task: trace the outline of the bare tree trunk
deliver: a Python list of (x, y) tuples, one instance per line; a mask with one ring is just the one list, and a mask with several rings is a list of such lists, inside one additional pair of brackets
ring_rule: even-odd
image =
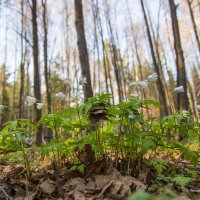
[[(7, 45), (8, 40), (7, 42), (8, 36), (8, 28), (7, 11), (6, 14), (6, 23), (5, 38), (5, 42), (4, 57), (4, 64), (2, 65), (1, 80), (1, 84), (2, 90), (1, 92), (2, 96), (1, 100), (1, 104), (5, 106), (6, 105), (8, 105), (8, 102), (6, 102), (6, 71), (7, 55), (7, 47), (8, 43)], [(2, 128), (2, 126), (5, 122), (5, 118), (1, 116), (0, 117), (0, 128)]]
[(25, 72), (24, 67), (24, 44), (23, 40), (24, 26), (24, 0), (21, 0), (21, 56), (20, 73), (20, 87), (19, 104), (19, 118), (23, 117), (24, 111), (24, 70)]
[(44, 65), (44, 73), (46, 88), (46, 95), (48, 107), (48, 112), (51, 112), (51, 103), (50, 86), (49, 78), (48, 65), (48, 35), (47, 18), (47, 0), (42, 0), (43, 14), (42, 13), (43, 17), (43, 33), (44, 31), (43, 43)]
[(114, 37), (112, 28), (110, 19), (109, 12), (108, 4), (104, 1), (106, 6), (104, 11), (106, 16), (107, 22), (107, 28), (110, 35), (110, 41), (109, 48), (111, 52), (112, 62), (114, 68), (114, 72), (117, 84), (117, 88), (118, 94), (119, 102), (122, 101), (123, 97), (123, 93), (121, 79), (118, 63), (117, 56), (117, 49), (116, 45), (114, 41)]
[(177, 94), (177, 104), (178, 110), (188, 110), (189, 104), (187, 93), (187, 82), (185, 65), (182, 47), (181, 42), (180, 34), (179, 30), (178, 21), (176, 13), (177, 5), (175, 5), (174, 0), (169, 0), (169, 3), (171, 15), (172, 27), (174, 39), (174, 45), (176, 56), (177, 77), (177, 86), (178, 86), (182, 85), (184, 88), (184, 93), (181, 93)]
[(158, 75), (157, 83), (157, 87), (159, 92), (159, 100), (162, 104), (163, 107), (160, 109), (160, 113), (161, 117), (166, 116), (168, 114), (167, 105), (167, 99), (166, 101), (164, 86), (162, 81), (161, 76), (162, 75), (159, 66), (157, 62), (156, 57), (154, 50), (153, 44), (150, 31), (148, 22), (144, 6), (144, 4), (143, 0), (140, 0), (143, 13), (146, 27), (147, 34), (152, 57), (153, 63), (155, 70)]
[[(42, 12), (43, 28), (43, 35), (44, 33), (43, 40), (43, 48), (44, 66), (44, 75), (46, 87), (46, 92), (47, 108), (48, 113), (52, 112), (51, 111), (51, 103), (50, 86), (49, 76), (48, 63), (48, 33), (47, 16), (47, 0), (42, 0), (43, 14)], [(50, 129), (46, 129), (47, 133), (47, 137), (49, 141), (53, 138), (53, 135), (51, 130)]]
[(193, 117), (198, 118), (198, 115), (195, 108), (196, 107), (194, 94), (191, 84), (188, 82), (188, 90), (190, 98), (189, 99), (192, 106), (191, 107), (192, 116), (195, 116)]
[[(106, 87), (106, 92), (109, 93), (109, 86), (108, 82), (110, 79), (110, 83), (112, 82), (111, 79), (111, 77), (110, 72), (108, 68), (109, 68), (109, 60), (107, 54), (105, 45), (104, 40), (103, 31), (101, 21), (101, 19), (99, 15), (99, 11), (98, 0), (96, 2), (96, 7), (98, 15), (97, 16), (98, 23), (97, 23), (101, 39), (101, 42), (103, 50), (103, 64), (104, 72)], [(110, 86), (112, 97), (112, 101), (114, 105), (114, 103), (113, 88), (111, 83)], [(93, 4), (94, 4), (93, 0), (92, 0)]]
[[(34, 72), (34, 92), (35, 98), (39, 101), (41, 101), (41, 91), (40, 82), (39, 63), (39, 50), (38, 39), (38, 35), (37, 16), (37, 0), (32, 0), (32, 4), (31, 8), (32, 14), (32, 25), (33, 43), (33, 54)], [(42, 127), (40, 126), (37, 131), (35, 137), (35, 141), (36, 145), (42, 145)], [(35, 104), (35, 122), (37, 122), (40, 120), (41, 114), (41, 110), (37, 109)]]
[(67, 82), (66, 89), (67, 99), (68, 105), (70, 105), (72, 97), (71, 94), (72, 84), (71, 86), (72, 81), (73, 83), (70, 71), (70, 53), (71, 53), (69, 37), (70, 33), (69, 30), (70, 32), (69, 20), (70, 14), (69, 1), (67, 0), (65, 1), (64, 2), (64, 9), (65, 7), (64, 19), (65, 23), (63, 31), (64, 32), (65, 48), (66, 67), (67, 73)]
[(194, 31), (196, 40), (197, 42), (198, 48), (200, 53), (200, 40), (198, 34), (197, 26), (195, 20), (192, 8), (192, 1), (191, 0), (187, 0), (187, 3), (188, 5), (191, 18)]
[(93, 96), (93, 94), (91, 82), (90, 70), (88, 54), (86, 42), (85, 36), (84, 25), (83, 13), (82, 4), (82, 0), (75, 0), (75, 22), (77, 35), (78, 43), (77, 41), (79, 52), (79, 57), (80, 59), (82, 76), (85, 77), (86, 77), (87, 82), (84, 86), (84, 95), (86, 101), (88, 98)]
[(196, 98), (197, 102), (195, 103), (198, 105), (200, 105), (200, 76), (197, 69), (196, 68), (195, 66), (192, 71), (192, 77), (193, 81), (194, 91)]
[(116, 30), (116, 36), (118, 49), (116, 53), (117, 53), (117, 58), (119, 65), (118, 63), (119, 69), (119, 70), (121, 82), (122, 98), (126, 97), (127, 94), (126, 87), (125, 81), (126, 83), (125, 76), (125, 72), (123, 64), (123, 60), (120, 49), (120, 45), (118, 33)]
[[(97, 31), (98, 21), (98, 9), (99, 8), (95, 7), (93, 0), (92, 2), (92, 11), (94, 23), (94, 59), (93, 76), (93, 89), (95, 92), (96, 86), (96, 81), (98, 84), (98, 93), (102, 92), (101, 91), (101, 83), (100, 79), (101, 75), (100, 73), (101, 71), (100, 64), (100, 60), (99, 43)], [(96, 49), (97, 51), (97, 63), (96, 60)], [(96, 76), (97, 74), (97, 78)]]
[[(159, 28), (160, 23), (159, 20), (161, 5), (161, 0), (160, 0), (159, 5), (158, 20), (156, 33), (156, 35), (154, 31), (152, 22), (150, 13), (148, 8), (147, 7), (147, 12), (149, 19), (149, 23), (152, 33), (152, 38), (154, 43), (155, 49), (155, 53), (157, 58), (157, 62), (159, 67), (160, 74), (158, 75), (161, 77), (159, 77), (162, 83), (163, 91), (165, 96), (164, 96), (166, 103), (167, 104), (162, 106), (165, 106), (168, 112), (165, 114), (170, 114), (172, 113), (172, 109), (169, 102), (171, 101), (170, 98), (167, 85), (166, 83), (166, 79), (163, 77), (165, 77), (163, 71), (163, 67), (160, 54), (161, 49), (159, 49), (159, 43), (160, 39)], [(163, 52), (164, 54), (164, 51)]]

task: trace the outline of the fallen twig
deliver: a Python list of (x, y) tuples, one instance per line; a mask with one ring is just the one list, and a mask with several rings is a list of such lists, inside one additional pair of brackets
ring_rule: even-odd
[(6, 198), (6, 200), (12, 200), (3, 188), (0, 186), (0, 193), (2, 191)]

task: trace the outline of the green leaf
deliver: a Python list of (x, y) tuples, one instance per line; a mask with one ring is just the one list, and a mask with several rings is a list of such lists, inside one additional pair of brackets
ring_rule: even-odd
[(182, 187), (186, 186), (191, 180), (194, 180), (190, 177), (187, 177), (179, 175), (176, 176), (170, 180), (175, 183), (176, 183), (176, 184), (181, 186)]
[(130, 196), (129, 196), (127, 200), (148, 200), (150, 195), (143, 190), (140, 190), (138, 191)]
[(157, 107), (161, 107), (161, 104), (158, 102), (154, 100), (150, 99), (146, 99), (142, 100), (143, 105), (153, 105)]

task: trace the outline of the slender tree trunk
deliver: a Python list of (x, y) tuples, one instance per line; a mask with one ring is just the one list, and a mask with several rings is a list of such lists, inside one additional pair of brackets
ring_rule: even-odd
[(122, 101), (123, 97), (123, 93), (121, 81), (121, 77), (120, 75), (118, 63), (117, 56), (117, 49), (116, 45), (114, 41), (114, 37), (112, 28), (109, 14), (109, 9), (107, 3), (107, 2), (103, 1), (106, 3), (103, 3), (107, 6), (105, 8), (105, 13), (107, 21), (107, 28), (110, 35), (110, 41), (109, 48), (111, 52), (112, 62), (114, 68), (114, 72), (117, 84), (117, 88), (118, 94), (119, 102)]
[(43, 14), (42, 13), (43, 17), (43, 33), (44, 31), (43, 43), (44, 65), (44, 73), (46, 88), (46, 95), (48, 107), (48, 113), (52, 112), (51, 111), (51, 102), (50, 87), (48, 67), (48, 36), (47, 19), (47, 0), (42, 0)]
[(153, 43), (151, 36), (150, 30), (146, 14), (144, 6), (144, 4), (143, 0), (140, 0), (143, 13), (146, 27), (147, 34), (152, 57), (153, 63), (155, 70), (158, 75), (157, 83), (157, 87), (159, 92), (159, 100), (162, 104), (163, 107), (160, 109), (160, 113), (161, 117), (166, 116), (168, 114), (167, 105), (167, 101), (165, 95), (164, 86), (161, 77), (161, 72), (159, 66), (157, 62), (156, 57), (154, 50)]
[(21, 56), (20, 73), (20, 87), (19, 104), (19, 118), (22, 118), (24, 113), (24, 70), (25, 72), (24, 67), (24, 44), (23, 40), (24, 26), (24, 0), (21, 0)]
[(195, 104), (196, 106), (195, 102), (194, 93), (191, 85), (188, 81), (188, 86), (187, 84), (188, 88), (188, 92), (190, 97), (189, 99), (192, 106), (191, 107), (192, 117), (193, 115), (196, 119), (197, 117), (197, 113), (195, 107), (196, 107)]
[[(106, 88), (106, 92), (109, 93), (109, 86), (108, 81), (110, 80), (108, 80), (110, 76), (109, 75), (108, 67), (107, 66), (108, 60), (106, 52), (106, 50), (104, 42), (103, 30), (102, 28), (101, 19), (99, 15), (99, 11), (98, 0), (96, 2), (97, 18), (97, 27), (98, 27), (101, 39), (101, 42), (103, 50), (103, 64), (104, 72), (105, 80)], [(113, 104), (114, 104), (113, 89), (111, 84), (110, 86), (112, 97)], [(93, 5), (94, 4), (93, 0), (92, 1)]]
[[(39, 63), (39, 52), (38, 35), (37, 16), (37, 0), (32, 0), (32, 5), (31, 9), (32, 13), (32, 25), (33, 43), (33, 54), (34, 72), (34, 92), (35, 98), (39, 101), (41, 101), (41, 91), (40, 82)], [(40, 126), (37, 131), (35, 137), (35, 141), (36, 145), (42, 145), (42, 127)], [(35, 104), (35, 122), (37, 122), (40, 120), (41, 114), (41, 110), (37, 109)]]
[(70, 55), (71, 51), (70, 44), (69, 38), (70, 40), (70, 32), (69, 19), (70, 15), (69, 2), (70, 1), (66, 0), (64, 2), (65, 11), (64, 16), (65, 25), (63, 30), (64, 34), (65, 46), (65, 52), (66, 62), (67, 78), (66, 93), (67, 95), (68, 105), (70, 105), (72, 97), (71, 94), (71, 90), (73, 86), (71, 85), (72, 81), (73, 83), (70, 71)]
[[(43, 40), (43, 48), (44, 66), (44, 74), (46, 89), (46, 94), (47, 108), (48, 113), (52, 112), (51, 111), (51, 103), (50, 86), (49, 76), (48, 67), (48, 34), (47, 17), (47, 0), (42, 0), (43, 14), (42, 12), (43, 28), (43, 35), (44, 33)], [(47, 135), (48, 140), (50, 141), (53, 137), (52, 131), (50, 129), (46, 129)]]
[(200, 53), (200, 40), (198, 34), (197, 26), (195, 20), (192, 8), (192, 1), (191, 0), (187, 0), (187, 3), (188, 5), (191, 18), (194, 31), (196, 40), (197, 42), (198, 48)]
[(83, 13), (82, 4), (82, 0), (75, 0), (75, 22), (77, 35), (78, 43), (77, 41), (79, 52), (79, 57), (80, 59), (82, 76), (85, 77), (86, 77), (87, 82), (84, 86), (84, 95), (86, 101), (88, 98), (93, 96), (93, 94), (91, 82), (90, 70), (88, 54), (86, 42), (85, 36), (84, 25)]
[[(5, 37), (5, 41), (4, 58), (4, 63), (1, 68), (1, 92), (2, 96), (1, 100), (1, 104), (5, 106), (6, 104), (8, 107), (8, 102), (6, 102), (6, 72), (7, 56), (7, 47), (8, 43), (7, 45), (8, 40), (7, 42), (8, 36), (8, 25), (7, 14), (7, 10), (6, 13), (6, 22)], [(5, 118), (0, 115), (0, 128), (2, 128), (2, 127), (5, 122)], [(6, 112), (5, 108), (4, 110), (4, 114)], [(7, 112), (6, 114), (8, 114)]]
[(154, 44), (155, 48), (155, 52), (157, 59), (157, 63), (159, 67), (160, 74), (159, 75), (160, 80), (162, 83), (163, 90), (164, 96), (166, 103), (166, 105), (162, 105), (166, 107), (167, 111), (166, 115), (167, 114), (171, 114), (172, 112), (172, 108), (171, 110), (170, 104), (169, 102), (171, 101), (170, 98), (167, 85), (166, 83), (166, 79), (164, 78), (163, 67), (160, 54), (161, 50), (162, 49), (159, 49), (160, 34), (159, 33), (159, 24), (160, 24), (159, 20), (161, 4), (161, 2), (160, 0), (159, 6), (158, 19), (158, 23), (156, 33), (156, 35), (154, 31), (152, 22), (150, 13), (148, 8), (147, 7), (147, 12), (149, 19), (149, 23), (152, 33), (152, 37)]
[(176, 56), (177, 77), (177, 86), (183, 85), (182, 86), (184, 87), (184, 93), (181, 93), (177, 94), (177, 109), (180, 110), (188, 110), (189, 104), (187, 93), (187, 82), (186, 73), (185, 64), (182, 47), (181, 42), (180, 34), (179, 30), (178, 21), (176, 13), (177, 6), (175, 5), (174, 0), (169, 0), (169, 4), (170, 8), (171, 16), (172, 27), (174, 39), (174, 45)]
[(118, 49), (116, 53), (117, 53), (117, 59), (119, 64), (118, 67), (119, 65), (119, 70), (121, 79), (121, 83), (122, 97), (123, 99), (127, 94), (126, 86), (125, 81), (126, 83), (125, 76), (125, 70), (123, 65), (123, 63), (124, 65), (123, 60), (120, 49), (120, 45), (118, 33), (116, 30), (117, 45), (119, 49)]

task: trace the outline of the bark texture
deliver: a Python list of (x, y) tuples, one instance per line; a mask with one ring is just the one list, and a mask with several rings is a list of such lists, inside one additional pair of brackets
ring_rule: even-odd
[(82, 76), (85, 77), (86, 77), (87, 82), (84, 86), (84, 95), (86, 101), (88, 98), (93, 96), (93, 94), (91, 82), (90, 68), (87, 47), (85, 36), (84, 26), (83, 11), (82, 4), (82, 0), (75, 0), (75, 21), (77, 36), (78, 41), (77, 41), (79, 53), (79, 57), (80, 59)]
[(154, 50), (153, 43), (152, 39), (148, 22), (145, 9), (143, 0), (140, 0), (141, 4), (142, 10), (144, 17), (146, 28), (149, 44), (151, 52), (151, 54), (155, 71), (158, 75), (157, 84), (158, 91), (159, 93), (159, 100), (163, 107), (160, 110), (161, 117), (166, 116), (168, 114), (167, 103), (166, 97), (165, 94), (164, 86), (162, 78), (162, 73), (160, 68), (157, 62), (156, 57)]
[[(37, 0), (32, 0), (32, 5), (31, 9), (32, 13), (32, 25), (33, 43), (33, 54), (34, 72), (34, 95), (37, 100), (41, 101), (41, 91), (40, 82), (39, 63), (39, 55), (38, 38), (38, 34), (37, 15)], [(42, 127), (40, 126), (37, 131), (35, 137), (35, 141), (36, 145), (42, 145)], [(40, 120), (41, 114), (41, 110), (37, 109), (35, 104), (35, 122), (37, 122)]]
[(171, 20), (173, 33), (174, 39), (174, 45), (176, 56), (177, 77), (177, 86), (181, 86), (181, 84), (184, 88), (184, 92), (182, 93), (177, 94), (176, 100), (177, 102), (177, 109), (178, 111), (183, 110), (188, 110), (188, 105), (189, 103), (187, 93), (187, 84), (186, 71), (185, 64), (182, 47), (181, 42), (180, 34), (177, 16), (176, 12), (177, 6), (176, 4), (175, 6), (174, 0), (169, 0), (170, 11), (171, 15)]

